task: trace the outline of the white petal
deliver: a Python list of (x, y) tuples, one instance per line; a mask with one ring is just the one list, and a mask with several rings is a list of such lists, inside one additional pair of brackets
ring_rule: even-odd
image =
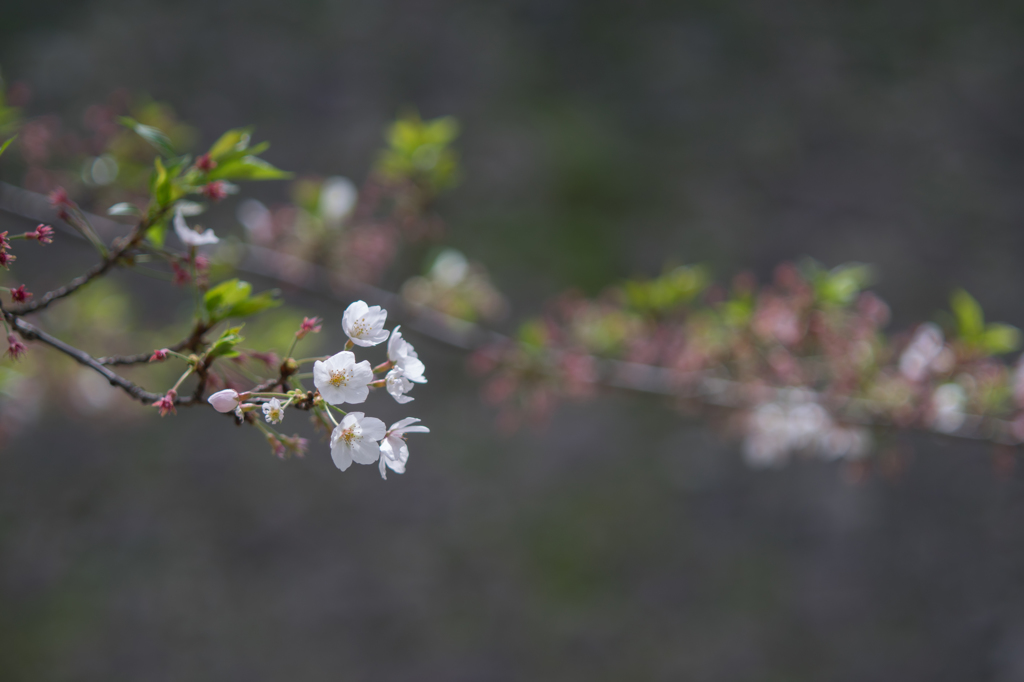
[(384, 422), (379, 419), (371, 417), (368, 417), (362, 420), (361, 424), (363, 436), (372, 440), (377, 441), (381, 440), (385, 437), (386, 429)]
[(352, 454), (352, 460), (360, 464), (371, 464), (377, 461), (380, 453), (378, 443), (366, 437), (365, 432), (363, 437), (356, 441), (353, 441)]
[(338, 469), (344, 471), (350, 467), (353, 461), (351, 449), (342, 439), (331, 447), (331, 453), (332, 459)]

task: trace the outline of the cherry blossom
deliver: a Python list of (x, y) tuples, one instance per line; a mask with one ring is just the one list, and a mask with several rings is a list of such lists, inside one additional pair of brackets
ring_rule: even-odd
[(265, 420), (269, 423), (277, 424), (282, 421), (284, 414), (284, 408), (279, 399), (273, 398), (268, 402), (263, 404), (262, 409), (265, 416)]
[(405, 394), (412, 390), (414, 385), (411, 379), (406, 376), (401, 367), (395, 367), (388, 372), (385, 378), (385, 383), (388, 393), (400, 404), (405, 404), (415, 399)]
[(403, 372), (407, 378), (417, 383), (425, 383), (427, 379), (423, 378), (425, 367), (420, 360), (412, 344), (405, 340), (400, 331), (400, 326), (396, 326), (389, 339), (387, 349), (388, 358), (394, 365), (403, 367)]
[(149, 362), (161, 361), (165, 359), (170, 351), (167, 348), (155, 350), (149, 360)]
[(388, 339), (389, 332), (383, 329), (388, 313), (379, 306), (369, 307), (364, 301), (360, 300), (350, 304), (344, 313), (342, 322), (343, 330), (354, 344), (365, 347), (374, 346)]
[(177, 235), (182, 242), (188, 246), (198, 246), (218, 243), (219, 239), (215, 234), (212, 229), (207, 229), (201, 233), (187, 225), (182, 209), (179, 206), (174, 218), (174, 228)]
[(314, 383), (324, 400), (332, 404), (350, 403), (354, 404), (365, 402), (369, 391), (368, 385), (373, 379), (373, 372), (368, 361), (363, 361), (356, 363), (354, 354), (349, 351), (343, 351), (323, 361), (315, 361), (313, 368)]
[(365, 416), (360, 412), (353, 412), (346, 415), (333, 431), (331, 437), (331, 453), (334, 463), (341, 471), (345, 471), (354, 462), (362, 464), (371, 464), (377, 461), (380, 455), (380, 447), (377, 442), (386, 437), (385, 424), (379, 419)]
[(428, 433), (429, 429), (423, 425), (413, 426), (420, 419), (409, 417), (401, 420), (391, 425), (380, 445), (380, 463), (379, 467), (382, 478), (386, 479), (386, 469), (390, 468), (395, 472), (401, 474), (405, 472), (405, 468), (409, 455), (409, 450), (404, 437), (408, 433)]
[(204, 186), (201, 191), (202, 194), (211, 200), (215, 202), (222, 200), (228, 196), (228, 191), (224, 182), (225, 181), (214, 181)]

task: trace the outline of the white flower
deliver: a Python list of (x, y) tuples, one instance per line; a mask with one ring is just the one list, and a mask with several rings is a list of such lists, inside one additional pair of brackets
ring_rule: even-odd
[(413, 389), (413, 384), (411, 380), (406, 377), (400, 367), (395, 367), (388, 372), (385, 378), (385, 382), (388, 393), (399, 403), (402, 404), (412, 401), (414, 398), (404, 395)]
[(182, 242), (189, 246), (198, 246), (218, 243), (219, 239), (215, 234), (212, 229), (208, 229), (201, 233), (194, 230), (187, 225), (182, 209), (180, 207), (176, 212), (174, 219), (174, 228), (177, 235)]
[(401, 368), (403, 374), (407, 379), (416, 383), (427, 383), (423, 375), (426, 367), (419, 359), (414, 347), (404, 339), (400, 331), (400, 326), (396, 326), (389, 339), (387, 349), (388, 359), (395, 365)]
[(380, 453), (380, 471), (382, 478), (386, 478), (386, 468), (390, 468), (397, 473), (401, 474), (405, 472), (405, 468), (409, 455), (408, 447), (405, 441), (405, 434), (417, 432), (422, 433), (428, 433), (429, 429), (424, 426), (410, 426), (421, 420), (415, 418), (405, 418), (391, 425), (379, 447)]
[(385, 424), (380, 420), (372, 417), (364, 418), (364, 413), (353, 412), (346, 415), (333, 431), (331, 437), (331, 453), (334, 463), (343, 472), (354, 462), (362, 464), (371, 464), (379, 459), (380, 447), (377, 442), (385, 437)]
[(344, 331), (354, 344), (366, 347), (374, 346), (388, 339), (389, 332), (383, 329), (386, 320), (387, 312), (378, 306), (368, 307), (364, 301), (358, 300), (349, 305), (343, 315), (342, 325)]
[(276, 424), (282, 421), (284, 412), (284, 408), (281, 404), (280, 400), (276, 398), (272, 398), (269, 402), (263, 404), (262, 408), (265, 418), (268, 423)]
[(368, 385), (373, 379), (373, 373), (368, 360), (356, 363), (354, 354), (349, 351), (343, 351), (323, 361), (315, 361), (313, 368), (314, 383), (324, 400), (332, 404), (351, 403), (360, 403), (365, 401), (369, 392)]
[(208, 399), (208, 403), (212, 405), (217, 412), (226, 413), (231, 412), (237, 408), (239, 404), (239, 395), (235, 390), (229, 389), (225, 389), (212, 394)]

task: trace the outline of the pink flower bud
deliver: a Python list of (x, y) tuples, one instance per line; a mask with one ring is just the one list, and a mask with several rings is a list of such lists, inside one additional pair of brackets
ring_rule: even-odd
[(70, 206), (71, 204), (67, 191), (62, 187), (56, 187), (49, 195), (49, 201), (51, 205), (56, 208), (63, 206)]
[(173, 277), (173, 284), (176, 286), (182, 286), (189, 283), (191, 280), (191, 276), (187, 269), (182, 266), (181, 264), (176, 261), (172, 261), (171, 266), (174, 274)]
[(169, 349), (163, 348), (165, 349), (159, 349), (154, 351), (153, 354), (149, 360), (149, 362), (161, 361), (165, 359), (169, 353)]
[(309, 318), (305, 316), (296, 335), (299, 340), (303, 338), (310, 333), (319, 333), (322, 328), (322, 319), (318, 317)]
[(153, 406), (159, 409), (161, 417), (164, 417), (169, 412), (176, 414), (176, 411), (174, 402), (177, 397), (177, 393), (174, 389), (170, 389), (164, 397), (156, 401)]
[(26, 233), (25, 237), (31, 240), (33, 239), (38, 241), (42, 244), (51, 244), (53, 241), (54, 228), (40, 223), (33, 232)]
[(228, 193), (224, 181), (214, 181), (204, 186), (201, 191), (203, 195), (213, 201), (219, 201), (227, 197)]
[(13, 360), (17, 360), (26, 352), (27, 348), (14, 334), (10, 334), (7, 338), (9, 346), (8, 347), (7, 354), (11, 356)]
[(208, 398), (208, 402), (219, 412), (226, 413), (233, 411), (239, 404), (240, 396), (234, 389), (225, 389), (213, 394)]
[(0, 250), (5, 250), (11, 247), (10, 242), (7, 237), (8, 235), (8, 231), (3, 231), (5, 232), (0, 232)]
[(24, 284), (22, 284), (16, 289), (9, 289), (10, 293), (13, 300), (17, 302), (22, 303), (33, 296), (33, 294), (27, 291)]
[(205, 255), (197, 254), (194, 259), (194, 263), (196, 270), (200, 273), (204, 272), (208, 269), (210, 265), (210, 261)]
[(206, 173), (214, 169), (218, 164), (211, 158), (209, 154), (203, 154), (196, 159), (195, 165), (196, 169)]
[(10, 264), (17, 259), (15, 256), (5, 251), (0, 251), (0, 267), (4, 267), (5, 269), (9, 269)]

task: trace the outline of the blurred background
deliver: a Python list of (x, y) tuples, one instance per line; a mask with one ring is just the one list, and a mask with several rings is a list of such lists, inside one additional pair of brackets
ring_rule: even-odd
[[(0, 677), (6, 680), (327, 680), (1020, 680), (1024, 672), (1024, 472), (994, 467), (991, 447), (916, 434), (897, 438), (903, 464), (855, 478), (841, 465), (807, 460), (766, 472), (744, 466), (738, 443), (656, 399), (617, 393), (559, 407), (549, 421), (504, 435), (458, 351), (410, 333), (431, 379), (407, 410), (378, 400), (381, 417), (420, 416), (433, 433), (411, 438), (409, 473), (381, 481), (374, 467), (335, 471), (324, 443), (314, 441), (305, 460), (278, 461), (253, 430), (234, 430), (206, 410), (161, 420), (139, 406), (113, 416), (77, 409), (75, 395), (41, 398), (39, 419), (0, 449)], [(810, 255), (829, 266), (858, 259), (879, 266), (878, 293), (892, 305), (894, 329), (933, 315), (956, 285), (972, 291), (992, 318), (1022, 325), (1024, 183), (1024, 9), (1003, 2), (802, 2), (798, 0), (610, 3), (592, 0), (307, 2), (9, 2), (0, 12), (0, 61), (6, 78), (31, 90), (26, 115), (54, 114), (73, 127), (88, 107), (123, 89), (167, 103), (207, 146), (226, 128), (254, 123), (278, 168), (365, 179), (388, 123), (405, 107), (459, 119), (463, 181), (437, 208), (447, 223), (446, 242), (487, 265), (515, 320), (538, 313), (540, 301), (570, 287), (592, 294), (626, 276), (658, 274), (666, 262), (707, 263), (721, 282), (746, 269), (766, 280), (778, 262)], [(25, 256), (26, 278), (60, 282), (92, 261), (83, 249), (56, 244), (50, 258)], [(326, 318), (323, 349), (340, 345), (342, 303), (286, 290), (290, 306)], [(288, 200), (285, 182), (245, 189), (268, 204)], [(231, 201), (207, 221), (220, 232), (238, 229)], [(162, 309), (126, 300), (139, 319), (161, 318)], [(0, 230), (27, 224), (3, 215)]]

